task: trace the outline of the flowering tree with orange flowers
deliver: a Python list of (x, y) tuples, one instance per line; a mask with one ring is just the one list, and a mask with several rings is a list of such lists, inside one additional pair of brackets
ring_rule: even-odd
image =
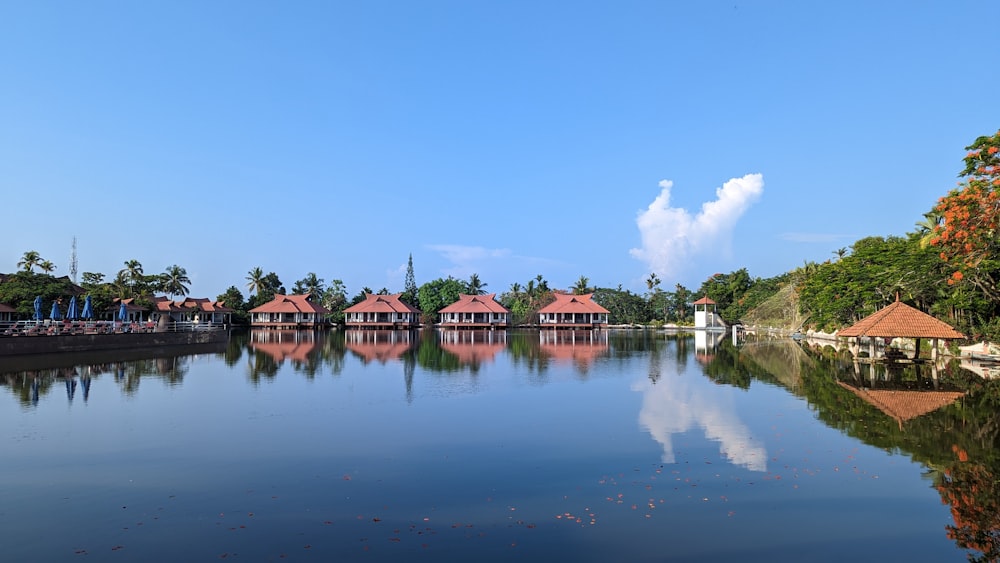
[(941, 218), (930, 234), (929, 245), (940, 248), (940, 257), (952, 266), (953, 270), (948, 280), (949, 286), (965, 280), (980, 289), (989, 300), (995, 303), (1000, 302), (1000, 207), (1000, 131), (991, 136), (981, 136), (971, 145), (966, 147), (965, 168), (959, 175), (962, 180), (958, 187), (940, 199), (929, 215)]

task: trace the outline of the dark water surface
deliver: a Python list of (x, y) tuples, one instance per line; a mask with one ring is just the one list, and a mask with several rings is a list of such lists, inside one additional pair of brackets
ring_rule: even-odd
[(934, 561), (995, 560), (1000, 519), (1000, 467), (996, 448), (1000, 422), (1000, 386), (952, 363), (891, 370), (854, 365), (832, 350), (786, 341), (753, 341), (735, 345), (726, 338), (646, 332), (552, 333), (427, 332), (271, 332), (235, 335), (224, 352), (117, 361), (113, 356), (73, 359), (73, 365), (33, 369), (0, 360), (0, 550), (4, 561), (305, 561)]

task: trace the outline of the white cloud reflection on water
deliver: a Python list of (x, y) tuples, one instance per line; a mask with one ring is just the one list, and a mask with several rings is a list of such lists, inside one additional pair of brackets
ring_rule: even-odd
[(639, 423), (663, 448), (662, 462), (667, 463), (676, 463), (676, 457), (671, 435), (687, 432), (699, 427), (703, 430), (706, 438), (719, 443), (720, 453), (731, 463), (753, 471), (767, 472), (767, 453), (761, 440), (756, 439), (736, 414), (734, 394), (742, 391), (733, 387), (712, 384), (702, 377), (683, 376), (662, 378), (655, 384), (647, 379), (634, 383), (633, 390), (643, 393), (642, 406), (639, 413)]

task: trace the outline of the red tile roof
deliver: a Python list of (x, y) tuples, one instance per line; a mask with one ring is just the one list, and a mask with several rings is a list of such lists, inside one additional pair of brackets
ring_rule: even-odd
[(0, 313), (15, 313), (16, 309), (5, 304), (1, 303), (0, 304)]
[(580, 295), (554, 293), (555, 301), (540, 309), (538, 313), (603, 313), (608, 314), (610, 312), (592, 300), (593, 293)]
[(510, 313), (508, 309), (495, 300), (496, 293), (482, 295), (472, 295), (460, 294), (459, 301), (453, 303), (441, 309), (439, 313)]
[(305, 313), (330, 314), (329, 310), (316, 303), (312, 302), (312, 294), (298, 295), (291, 295), (275, 294), (273, 300), (249, 311), (251, 313), (293, 313), (300, 312)]
[(181, 301), (173, 301), (165, 296), (159, 296), (154, 298), (154, 310), (161, 312), (193, 312), (197, 311), (221, 313), (231, 313), (235, 310), (225, 306), (223, 301), (212, 301), (207, 298), (192, 298), (188, 297)]
[(113, 306), (108, 310), (117, 313), (119, 310), (122, 302), (125, 302), (126, 311), (130, 313), (137, 312), (145, 312), (149, 309), (147, 309), (134, 303), (134, 298), (124, 298), (126, 299), (115, 298), (113, 301)]
[(345, 309), (344, 313), (358, 313), (362, 312), (383, 313), (406, 313), (421, 314), (420, 310), (400, 300), (401, 293), (397, 294), (387, 295), (366, 294), (366, 299), (363, 301)]
[(916, 338), (963, 339), (964, 335), (946, 323), (905, 304), (898, 300), (851, 326), (838, 331), (838, 336), (849, 337), (893, 337)]
[(715, 301), (710, 298), (706, 296), (704, 296), (700, 299), (694, 302), (693, 301), (693, 305), (715, 305), (716, 303)]

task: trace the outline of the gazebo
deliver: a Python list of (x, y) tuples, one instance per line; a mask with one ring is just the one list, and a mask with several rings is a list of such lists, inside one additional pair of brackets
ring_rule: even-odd
[(855, 352), (860, 351), (861, 338), (869, 338), (870, 358), (875, 358), (876, 338), (911, 338), (915, 340), (915, 351), (913, 360), (917, 359), (921, 339), (931, 339), (931, 358), (936, 361), (938, 348), (938, 339), (947, 341), (966, 337), (946, 323), (901, 302), (897, 297), (896, 301), (853, 325), (838, 332), (838, 337), (856, 338)]

